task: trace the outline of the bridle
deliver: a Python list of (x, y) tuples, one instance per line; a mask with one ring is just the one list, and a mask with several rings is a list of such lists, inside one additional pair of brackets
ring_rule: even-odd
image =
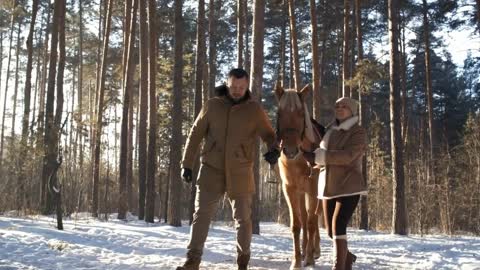
[[(280, 108), (277, 112), (276, 117), (276, 134), (278, 145), (281, 141), (285, 134), (299, 134), (301, 142), (303, 142), (306, 137), (305, 135), (307, 126), (306, 125), (306, 121), (310, 121), (310, 119), (306, 119), (306, 115), (302, 116), (305, 118), (302, 122), (304, 126), (300, 129), (294, 128), (286, 128), (282, 130), (280, 128)], [(298, 156), (306, 152), (313, 152), (303, 149), (302, 145), (300, 145), (299, 148), (299, 153), (296, 155)], [(317, 147), (318, 147), (317, 143), (311, 141), (307, 138), (308, 142), (310, 143), (311, 147), (313, 150)], [(308, 167), (310, 172), (309, 173), (308, 177), (312, 177), (313, 175), (313, 167), (307, 162)], [(319, 133), (319, 131), (314, 127), (312, 127), (317, 136), (320, 138)], [(304, 104), (302, 101), (302, 109), (305, 110)]]

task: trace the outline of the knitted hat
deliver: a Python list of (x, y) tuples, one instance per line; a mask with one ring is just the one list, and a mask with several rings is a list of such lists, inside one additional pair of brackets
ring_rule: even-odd
[(358, 115), (358, 110), (359, 104), (357, 100), (347, 97), (341, 97), (343, 98), (339, 98), (335, 103), (336, 104), (340, 103), (340, 102), (344, 104), (349, 108), (352, 113), (353, 116)]

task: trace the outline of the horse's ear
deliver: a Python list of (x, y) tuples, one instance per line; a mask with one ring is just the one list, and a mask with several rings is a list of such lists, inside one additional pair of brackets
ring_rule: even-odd
[(308, 84), (304, 86), (298, 93), (299, 93), (302, 100), (303, 101), (305, 101), (308, 95), (310, 90), (311, 90), (310, 84)]
[(284, 93), (284, 91), (281, 81), (277, 81), (275, 85), (274, 92), (275, 90), (275, 95), (277, 99), (277, 101), (280, 101), (281, 98)]

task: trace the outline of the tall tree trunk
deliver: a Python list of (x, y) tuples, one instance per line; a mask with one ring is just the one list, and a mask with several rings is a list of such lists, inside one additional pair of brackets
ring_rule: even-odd
[[(137, 153), (136, 148), (134, 145), (133, 135), (135, 128), (137, 128), (136, 132), (138, 136), (138, 106), (138, 104), (134, 102), (133, 90), (134, 91), (133, 79), (130, 81), (131, 85), (129, 89), (131, 89), (129, 110), (128, 111), (128, 133), (127, 168), (126, 193), (128, 204), (128, 211), (135, 213), (138, 209), (134, 201), (133, 192), (133, 187), (134, 177), (133, 173), (134, 161), (134, 153)], [(132, 77), (135, 73), (134, 68), (132, 68)], [(133, 118), (137, 119), (136, 123)], [(134, 52), (134, 54), (138, 54), (138, 52)], [(134, 144), (137, 145), (137, 143)]]
[(244, 47), (245, 51), (244, 64), (244, 68), (246, 71), (250, 70), (250, 58), (249, 35), (249, 22), (248, 18), (249, 11), (248, 6), (248, 2), (247, 0), (244, 6), (244, 10), (243, 12), (245, 24), (245, 32)]
[(320, 71), (318, 49), (318, 38), (317, 21), (316, 4), (316, 0), (310, 0), (310, 12), (312, 32), (312, 44), (311, 42), (312, 50), (312, 63), (313, 71), (312, 69), (313, 77), (313, 105), (314, 117), (319, 117), (321, 100), (321, 95), (319, 85), (320, 87)]
[[(20, 157), (22, 157), (26, 156), (27, 150), (28, 129), (30, 109), (31, 93), (31, 78), (33, 63), (33, 41), (34, 27), (38, 10), (38, 0), (33, 0), (32, 5), (32, 16), (31, 18), (29, 32), (26, 43), (27, 47), (27, 59), (26, 78), (24, 92), (24, 113), (22, 121), (22, 134), (20, 148), (21, 146), (21, 153)], [(21, 206), (21, 201), (22, 203), (25, 196), (24, 191), (25, 179), (24, 162), (24, 158), (19, 158), (19, 167), (18, 190), (17, 195), (21, 197), (19, 198), (20, 202), (17, 206)], [(1, 54), (0, 59), (2, 59)]]
[(138, 185), (139, 190), (138, 213), (139, 220), (144, 220), (145, 211), (146, 176), (147, 150), (147, 128), (148, 106), (148, 46), (147, 11), (147, 1), (139, 1), (139, 19), (140, 41), (140, 46), (139, 50), (140, 54), (140, 77), (139, 106), (139, 115), (140, 115), (138, 131), (138, 148), (139, 153), (138, 157), (139, 169), (138, 176), (139, 174)]
[(175, 31), (174, 46), (174, 59), (173, 82), (173, 92), (172, 101), (173, 105), (172, 116), (172, 138), (170, 144), (170, 191), (168, 213), (169, 225), (176, 226), (181, 226), (181, 213), (180, 200), (182, 196), (182, 189), (180, 175), (180, 168), (181, 152), (174, 150), (180, 145), (182, 145), (182, 125), (183, 121), (182, 116), (182, 89), (183, 67), (183, 43), (184, 39), (183, 34), (183, 19), (182, 14), (183, 0), (174, 0), (175, 17), (175, 22), (174, 27)]
[[(198, 9), (197, 24), (196, 61), (195, 65), (196, 69), (195, 78), (195, 93), (194, 97), (195, 101), (194, 110), (194, 118), (195, 120), (201, 109), (203, 96), (202, 89), (203, 80), (205, 71), (204, 67), (205, 59), (206, 46), (205, 39), (205, 28), (206, 24), (205, 15), (205, 0), (198, 0)], [(192, 180), (191, 187), (189, 207), (189, 223), (191, 224), (193, 221), (193, 217), (195, 201), (196, 191), (196, 177), (198, 174), (199, 162), (198, 157), (194, 166), (196, 170), (194, 170), (194, 176)]]
[(430, 43), (429, 38), (430, 32), (429, 28), (428, 11), (427, 1), (423, 0), (423, 17), (425, 52), (425, 63), (426, 85), (426, 92), (428, 111), (429, 142), (429, 151), (428, 178), (428, 183), (432, 183), (436, 186), (436, 181), (433, 168), (434, 166), (434, 149), (433, 126), (433, 95), (431, 74), (430, 51)]
[(129, 142), (128, 138), (129, 130), (128, 131), (129, 123), (129, 111), (131, 111), (131, 106), (133, 89), (134, 63), (133, 54), (135, 38), (135, 34), (136, 16), (138, 4), (138, 0), (133, 0), (133, 4), (131, 10), (131, 19), (129, 26), (128, 44), (125, 46), (128, 53), (127, 54), (124, 84), (123, 85), (124, 91), (122, 114), (120, 140), (119, 181), (119, 197), (117, 202), (118, 210), (118, 219), (125, 219), (129, 201), (127, 195), (128, 160), (128, 149)]
[[(301, 89), (301, 83), (302, 81), (300, 73), (299, 54), (298, 44), (296, 30), (295, 4), (295, 0), (290, 0), (288, 1), (289, 5), (289, 10), (290, 30), (291, 44), (293, 60), (294, 84), (295, 89), (298, 91)], [(252, 67), (254, 62), (252, 60)]]
[(48, 55), (49, 49), (48, 51), (49, 46), (50, 26), (51, 10), (49, 7), (47, 13), (48, 11), (46, 26), (46, 30), (43, 56), (42, 73), (41, 77), (39, 98), (38, 103), (39, 108), (37, 122), (37, 140), (36, 145), (37, 149), (43, 149), (43, 140), (45, 123), (45, 96), (47, 80), (48, 68), (47, 70), (48, 61), (49, 53)]
[(93, 198), (92, 198), (94, 186), (94, 175), (95, 152), (96, 132), (95, 125), (97, 112), (98, 98), (99, 94), (98, 87), (100, 85), (101, 67), (101, 53), (103, 41), (103, 37), (105, 32), (103, 26), (104, 28), (106, 17), (106, 9), (104, 8), (106, 0), (100, 0), (98, 8), (99, 10), (97, 39), (98, 39), (96, 54), (95, 84), (93, 99), (93, 104), (91, 113), (90, 126), (90, 152), (91, 160), (89, 169), (91, 174), (91, 186), (89, 194), (91, 205), (93, 208)]
[(17, 31), (17, 40), (16, 57), (15, 78), (14, 90), (13, 101), (12, 117), (11, 134), (11, 147), (13, 146), (15, 139), (15, 128), (16, 112), (18, 93), (19, 70), (20, 45), (21, 44), (20, 31), (22, 27), (22, 23), (19, 23)]
[(95, 140), (93, 174), (92, 205), (92, 214), (94, 217), (98, 217), (98, 194), (99, 180), (100, 160), (101, 140), (102, 130), (103, 114), (106, 73), (107, 63), (108, 47), (111, 25), (111, 17), (113, 6), (113, 0), (108, 0), (108, 7), (106, 15), (105, 28), (103, 42), (103, 48), (101, 65), (100, 70), (100, 76), (96, 86), (96, 92), (98, 92), (97, 115), (96, 119), (95, 132)]
[(83, 145), (83, 10), (82, 1), (78, 1), (79, 7), (79, 54), (78, 59), (79, 63), (78, 72), (78, 92), (77, 97), (78, 95), (78, 112), (76, 116), (77, 118), (77, 123), (76, 146), (78, 141), (80, 145), (79, 150), (79, 160), (78, 167), (80, 171), (80, 179), (84, 178), (83, 177), (83, 162), (84, 158)]
[(148, 4), (149, 50), (149, 71), (148, 69), (149, 75), (149, 107), (150, 105), (149, 118), (148, 151), (147, 169), (146, 192), (146, 210), (145, 221), (153, 223), (154, 222), (155, 204), (155, 184), (156, 162), (157, 154), (156, 147), (157, 125), (157, 114), (156, 91), (155, 79), (156, 77), (156, 30), (155, 24), (156, 6), (155, 0), (149, 0)]
[(402, 140), (404, 145), (406, 145), (407, 132), (408, 128), (407, 97), (407, 61), (406, 42), (405, 33), (406, 23), (402, 15), (399, 18), (400, 22), (399, 23), (399, 29), (401, 37), (400, 42), (401, 53), (400, 51), (401, 59), (400, 63), (401, 67), (401, 82), (402, 104)]
[(408, 233), (405, 196), (404, 191), (404, 179), (403, 156), (401, 137), (400, 111), (401, 107), (400, 98), (399, 75), (400, 73), (399, 66), (398, 37), (399, 39), (397, 22), (398, 16), (398, 0), (388, 0), (388, 6), (390, 57), (390, 103), (391, 139), (393, 187), (393, 202), (392, 225), (392, 233), (396, 234), (405, 235)]
[[(357, 55), (358, 53), (357, 61), (360, 62), (363, 60), (363, 43), (362, 22), (360, 0), (355, 0), (355, 14), (357, 42)], [(361, 196), (360, 203), (360, 229), (368, 230), (368, 205), (367, 196)], [(358, 92), (360, 108), (359, 109), (360, 122), (363, 127), (367, 128), (368, 123), (367, 118), (367, 110), (365, 96), (360, 90)], [(362, 174), (365, 182), (367, 182), (368, 177), (367, 172), (367, 158), (365, 154), (362, 159)]]
[[(255, 98), (259, 102), (261, 102), (261, 95), (263, 84), (263, 74), (264, 58), (263, 54), (264, 44), (265, 22), (265, 0), (254, 0), (253, 27), (252, 47), (251, 51), (252, 51), (250, 84), (250, 88)], [(259, 196), (258, 191), (254, 196), (252, 208), (252, 234), (260, 234), (259, 217)], [(255, 151), (254, 175), (256, 190), (259, 190), (260, 173), (259, 158), (259, 142), (257, 139)]]
[(343, 20), (344, 25), (343, 30), (344, 37), (343, 42), (343, 47), (342, 62), (343, 60), (342, 69), (342, 95), (345, 97), (350, 97), (350, 87), (346, 85), (346, 81), (350, 79), (349, 64), (349, 54), (350, 48), (349, 44), (350, 38), (350, 29), (349, 25), (350, 21), (350, 0), (344, 0), (344, 22)]
[(16, 1), (12, 11), (10, 29), (10, 38), (9, 49), (7, 64), (7, 71), (5, 81), (5, 87), (4, 102), (3, 106), (2, 123), (1, 129), (0, 150), (0, 173), (3, 169), (3, 160), (4, 140), (4, 134), (5, 124), (6, 110), (8, 95), (8, 84), (10, 76), (10, 69), (11, 57), (12, 45), (13, 37), (14, 25), (15, 21), (14, 20), (15, 18), (13, 10), (16, 8)]
[(56, 150), (56, 137), (54, 117), (55, 86), (55, 82), (57, 63), (57, 52), (59, 33), (59, 27), (62, 5), (62, 0), (55, 0), (52, 27), (52, 33), (50, 49), (50, 56), (48, 78), (48, 83), (46, 97), (47, 95), (45, 110), (45, 124), (44, 147), (44, 159), (42, 173), (42, 186), (43, 190), (42, 195), (42, 214), (50, 214), (53, 209), (53, 204), (50, 192), (48, 192), (48, 180), (54, 171), (56, 164), (56, 159), (57, 155)]
[[(281, 80), (282, 86), (286, 87), (286, 32), (288, 21), (288, 8), (286, 0), (282, 0), (282, 10), (283, 16), (280, 41), (280, 66), (279, 77)], [(277, 222), (283, 224), (288, 224), (288, 208), (282, 190), (282, 186), (283, 185), (279, 184), (277, 190), (278, 197), (276, 201), (278, 210), (277, 215)], [(281, 179), (276, 179), (277, 181), (281, 181)]]
[(209, 59), (209, 84), (208, 88), (210, 93), (209, 96), (211, 97), (215, 96), (214, 91), (217, 70), (216, 66), (217, 44), (216, 36), (217, 38), (216, 31), (218, 13), (217, 10), (221, 4), (221, 0), (210, 0), (209, 5), (209, 24), (208, 28), (209, 34), (209, 53), (208, 51)]
[(246, 0), (237, 0), (237, 67), (239, 68), (243, 68), (243, 60), (244, 62), (243, 55), (244, 47), (243, 40), (244, 42), (245, 24), (245, 15), (244, 13), (245, 9), (244, 5), (248, 5), (247, 4)]
[[(32, 116), (30, 126), (28, 122), (27, 126), (30, 130), (30, 134), (33, 135), (34, 133), (35, 122), (36, 116), (37, 104), (38, 90), (40, 82), (41, 66), (41, 53), (42, 43), (43, 33), (42, 29), (44, 28), (43, 21), (38, 32), (40, 32), (39, 36), (38, 38), (36, 33), (36, 38), (34, 38), (38, 41), (39, 47), (37, 51), (36, 62), (35, 89), (34, 87), (33, 101)], [(30, 144), (34, 143), (33, 142), (34, 137), (32, 135), (30, 138)], [(27, 134), (28, 136), (28, 132), (27, 130)]]
[[(61, 151), (63, 151), (59, 145), (61, 137), (62, 121), (62, 116), (64, 99), (63, 90), (64, 78), (65, 60), (66, 56), (65, 47), (65, 24), (66, 2), (65, 0), (61, 0), (59, 8), (60, 8), (60, 14), (58, 20), (58, 45), (59, 53), (57, 77), (56, 80), (57, 86), (56, 109), (54, 121), (54, 128), (52, 132), (52, 142), (55, 153), (55, 158), (52, 162), (53, 166), (53, 172), (51, 172), (49, 181), (53, 181), (48, 184), (51, 188), (50, 192), (53, 194), (53, 198), (55, 203), (57, 220), (57, 227), (59, 230), (63, 230), (63, 223), (62, 218), (63, 212), (62, 208), (61, 191), (57, 175), (58, 170), (62, 162), (62, 155)], [(51, 187), (55, 186), (55, 189)]]

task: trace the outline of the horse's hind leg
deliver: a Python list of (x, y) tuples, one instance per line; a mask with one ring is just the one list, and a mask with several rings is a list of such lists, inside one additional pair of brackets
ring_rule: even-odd
[(302, 260), (300, 246), (300, 237), (301, 225), (299, 205), (299, 198), (298, 194), (295, 189), (284, 186), (284, 193), (289, 208), (290, 218), (290, 227), (292, 232), (293, 244), (293, 256), (291, 265), (290, 269), (301, 269), (302, 265)]

